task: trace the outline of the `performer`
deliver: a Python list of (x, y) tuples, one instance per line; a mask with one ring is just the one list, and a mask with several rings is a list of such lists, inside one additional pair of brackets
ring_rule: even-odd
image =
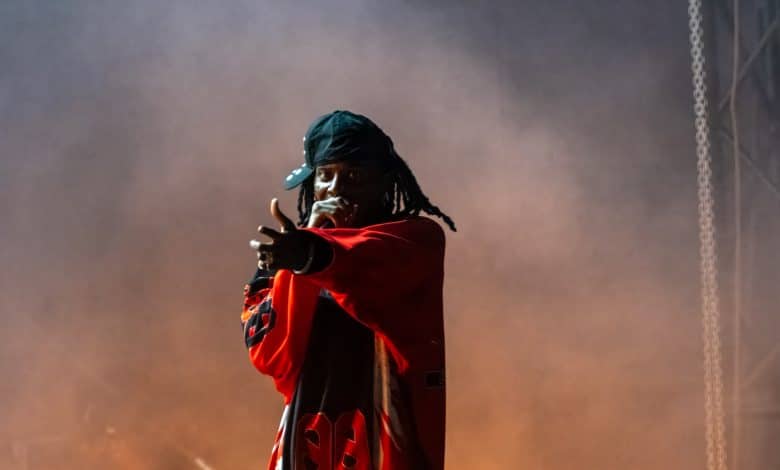
[(304, 163), (286, 178), (285, 189), (299, 188), (297, 225), (282, 212), (275, 198), (271, 203), (271, 212), (281, 225), (280, 231), (262, 225), (258, 230), (270, 240), (249, 242), (259, 258), (257, 273), (245, 288), (242, 322), (250, 360), (260, 372), (270, 376), (284, 399), (285, 406), (268, 469), (442, 470), (444, 462), (445, 398), (442, 302), (444, 232), (434, 220), (419, 215), (421, 211), (440, 218), (454, 231), (454, 222), (428, 201), (406, 163), (395, 151), (391, 139), (367, 117), (346, 111), (334, 111), (313, 121), (304, 138)]

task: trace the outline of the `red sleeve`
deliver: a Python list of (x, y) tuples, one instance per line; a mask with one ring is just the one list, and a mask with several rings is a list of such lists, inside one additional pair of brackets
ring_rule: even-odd
[(443, 280), (444, 232), (436, 222), (422, 217), (414, 217), (405, 220), (375, 225), (359, 229), (306, 229), (327, 241), (334, 251), (330, 264), (321, 271), (301, 276), (330, 291), (335, 301), (348, 313), (384, 338), (401, 371), (405, 370), (408, 364), (406, 348), (422, 338), (433, 339), (441, 334), (441, 293)]
[(285, 402), (289, 403), (295, 388), (297, 377), (304, 359), (314, 312), (320, 288), (301, 276), (294, 276), (290, 271), (280, 270), (272, 279), (268, 279), (265, 287), (258, 290), (253, 289), (251, 284), (245, 287), (244, 306), (241, 318), (244, 330), (244, 337), (251, 363), (261, 372), (272, 377), (277, 389), (285, 398)]

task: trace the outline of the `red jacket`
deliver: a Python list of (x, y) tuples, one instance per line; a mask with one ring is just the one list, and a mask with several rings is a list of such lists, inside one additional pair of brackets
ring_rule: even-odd
[(317, 273), (298, 275), (283, 269), (272, 275), (260, 271), (246, 287), (242, 322), (250, 359), (259, 371), (272, 377), (286, 405), (268, 469), (303, 469), (314, 463), (319, 470), (347, 468), (361, 470), (443, 469), (445, 416), (444, 351), (442, 304), (444, 233), (437, 223), (421, 216), (362, 228), (306, 229), (328, 242), (334, 251), (330, 264)]

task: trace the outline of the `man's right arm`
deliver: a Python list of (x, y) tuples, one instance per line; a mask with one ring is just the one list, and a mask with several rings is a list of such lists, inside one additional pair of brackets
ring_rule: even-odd
[(258, 371), (272, 378), (278, 391), (283, 395), (288, 403), (293, 394), (298, 373), (305, 357), (311, 325), (320, 290), (318, 286), (309, 282), (301, 276), (294, 276), (289, 270), (280, 270), (271, 278), (269, 272), (259, 273), (244, 287), (244, 303), (241, 318), (244, 334), (244, 341), (247, 348), (250, 361)]

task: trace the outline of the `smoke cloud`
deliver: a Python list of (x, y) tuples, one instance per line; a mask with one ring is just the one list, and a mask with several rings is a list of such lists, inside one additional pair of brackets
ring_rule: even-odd
[(268, 458), (282, 405), (269, 380), (256, 373), (245, 357), (238, 321), (243, 283), (253, 271), (254, 255), (246, 245), (258, 224), (271, 222), (267, 201), (278, 195), (287, 214), (294, 214), (296, 194), (282, 192), (281, 179), (300, 162), (301, 137), (312, 118), (340, 107), (369, 115), (391, 135), (430, 199), (455, 219), (459, 232), (449, 233), (445, 289), (448, 372), (448, 469), (644, 469), (701, 467), (704, 459), (695, 187), (685, 7), (677, 2), (516, 2), (470, 3), (337, 0), (325, 8), (321, 2), (94, 2), (4, 2), (0, 9), (0, 262), (1, 353), (0, 467), (7, 468), (192, 468), (196, 458), (216, 469), (262, 468)]

